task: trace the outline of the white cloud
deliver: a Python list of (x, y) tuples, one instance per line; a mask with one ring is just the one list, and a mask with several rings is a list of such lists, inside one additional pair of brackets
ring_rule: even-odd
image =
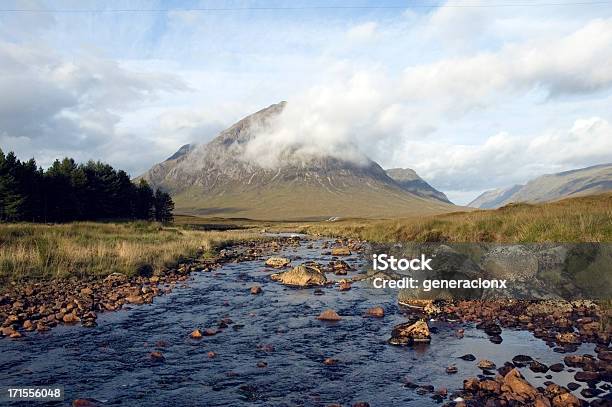
[(351, 27), (347, 32), (347, 36), (349, 40), (359, 42), (367, 41), (371, 40), (376, 37), (378, 25), (376, 22), (370, 21)]

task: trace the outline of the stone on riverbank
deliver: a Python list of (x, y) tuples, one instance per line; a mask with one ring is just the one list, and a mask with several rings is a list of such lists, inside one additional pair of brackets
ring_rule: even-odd
[(323, 321), (339, 321), (342, 319), (337, 313), (337, 312), (331, 309), (328, 309), (324, 311), (316, 318)]

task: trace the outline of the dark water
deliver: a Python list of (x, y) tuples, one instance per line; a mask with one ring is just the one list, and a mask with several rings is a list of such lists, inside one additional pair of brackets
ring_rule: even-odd
[[(413, 406), (436, 405), (428, 395), (422, 396), (402, 385), (406, 376), (415, 383), (447, 387), (450, 392), (461, 387), (463, 379), (481, 373), (474, 362), (466, 362), (456, 358), (466, 353), (492, 360), (499, 366), (517, 354), (527, 354), (546, 364), (560, 362), (563, 358), (527, 332), (503, 330), (503, 344), (493, 345), (481, 331), (468, 327), (462, 340), (453, 335), (457, 326), (432, 322), (438, 329), (429, 346), (416, 349), (389, 346), (386, 342), (394, 324), (407, 321), (398, 310), (393, 292), (369, 288), (363, 283), (354, 284), (350, 291), (340, 292), (334, 287), (323, 288), (325, 295), (315, 297), (313, 289), (291, 289), (271, 281), (268, 276), (273, 270), (264, 268), (262, 260), (226, 265), (212, 273), (195, 273), (183, 288), (178, 286), (171, 294), (156, 298), (153, 304), (100, 315), (97, 328), (59, 327), (45, 334), (29, 334), (21, 340), (0, 340), (0, 385), (64, 385), (67, 405), (75, 398), (93, 398), (110, 405), (211, 406), (232, 405), (274, 406), (325, 405), (332, 402), (347, 405), (365, 400), (374, 406)], [(310, 259), (326, 264), (332, 257), (322, 255), (320, 239), (313, 247), (284, 248), (280, 254), (294, 259), (294, 265)], [(192, 329), (214, 327), (226, 316), (234, 323), (215, 336), (192, 341), (188, 336)], [(336, 323), (317, 321), (316, 316), (326, 308), (333, 308), (344, 318)], [(378, 305), (385, 307), (386, 315), (383, 319), (363, 318), (366, 309)], [(563, 386), (571, 380), (571, 373), (554, 374), (554, 381)], [(166, 361), (158, 364), (150, 359), (149, 352), (160, 349)], [(356, 268), (363, 270), (365, 261), (354, 255), (346, 260)], [(523, 368), (528, 379), (543, 383), (546, 379)], [(444, 370), (453, 362), (460, 369), (458, 374), (448, 376)], [(256, 283), (264, 287), (261, 295), (250, 295), (249, 288)], [(337, 366), (326, 366), (321, 362), (328, 357), (339, 359)], [(578, 353), (593, 353), (591, 345), (584, 345)], [(267, 361), (267, 368), (256, 367), (259, 361)], [(156, 348), (157, 341), (165, 341), (168, 346)], [(208, 358), (209, 350), (218, 353), (215, 359)], [(262, 345), (272, 345), (273, 351), (262, 350)], [(236, 331), (234, 325), (244, 325)]]

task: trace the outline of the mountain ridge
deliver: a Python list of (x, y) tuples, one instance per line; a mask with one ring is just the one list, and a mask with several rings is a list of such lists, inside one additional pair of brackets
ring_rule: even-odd
[(569, 197), (601, 193), (612, 190), (612, 162), (550, 174), (545, 174), (535, 178), (523, 185), (516, 185), (509, 188), (485, 191), (466, 206), (484, 209), (497, 208), (510, 203), (524, 202), (529, 203), (538, 203), (557, 200)]

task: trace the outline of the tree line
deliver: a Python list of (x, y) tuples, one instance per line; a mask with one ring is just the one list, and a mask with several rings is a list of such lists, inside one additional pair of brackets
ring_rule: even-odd
[(84, 164), (78, 164), (71, 157), (56, 161), (46, 170), (38, 167), (34, 159), (21, 162), (12, 151), (6, 154), (0, 149), (0, 221), (7, 222), (27, 221), (32, 222), (64, 222), (86, 220), (156, 220), (162, 222), (168, 222), (173, 220), (174, 203), (168, 194), (158, 189), (154, 191), (144, 179), (134, 183), (125, 171), (115, 169), (110, 165), (97, 161), (90, 161)]

